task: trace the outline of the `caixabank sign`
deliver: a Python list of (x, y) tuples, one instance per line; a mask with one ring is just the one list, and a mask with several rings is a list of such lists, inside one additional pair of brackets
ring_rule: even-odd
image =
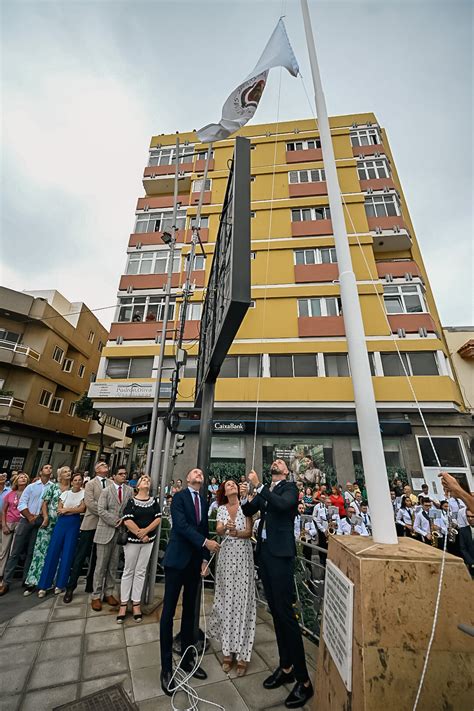
[(234, 433), (238, 434), (246, 432), (246, 423), (238, 421), (224, 421), (218, 420), (213, 422), (213, 433), (223, 433), (227, 434)]

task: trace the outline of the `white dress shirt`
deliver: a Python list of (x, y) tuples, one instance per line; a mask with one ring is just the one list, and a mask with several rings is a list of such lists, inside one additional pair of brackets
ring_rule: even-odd
[(424, 511), (420, 511), (415, 515), (414, 526), (414, 531), (423, 537), (426, 537), (431, 531), (430, 522), (429, 518), (427, 519), (424, 515)]

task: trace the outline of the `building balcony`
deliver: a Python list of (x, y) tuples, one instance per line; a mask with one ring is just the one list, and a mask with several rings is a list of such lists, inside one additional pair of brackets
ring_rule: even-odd
[(404, 278), (407, 273), (414, 277), (422, 277), (419, 266), (412, 260), (389, 260), (387, 261), (378, 261), (376, 262), (378, 277), (383, 278), (389, 275), (395, 278)]
[(16, 418), (20, 416), (24, 409), (26, 404), (25, 401), (15, 398), (12, 396), (0, 396), (0, 419), (7, 419)]
[(318, 283), (323, 282), (332, 282), (338, 279), (338, 264), (329, 263), (326, 264), (295, 265), (295, 283), (301, 283), (314, 282)]
[[(200, 193), (198, 192), (194, 192), (192, 193), (191, 194), (189, 204), (192, 205), (197, 205), (199, 202), (200, 197)], [(211, 191), (205, 191), (203, 197), (203, 203), (201, 204), (210, 204), (212, 199), (212, 195)]]
[(421, 327), (430, 333), (437, 332), (437, 325), (429, 313), (411, 313), (409, 314), (389, 314), (388, 317), (392, 333), (397, 333), (399, 329), (403, 329), (407, 333), (417, 333)]
[[(173, 194), (169, 195), (139, 198), (137, 202), (136, 210), (156, 209), (173, 207), (174, 203), (174, 198)], [(178, 194), (178, 203), (184, 206), (189, 206), (189, 194)]]
[(316, 317), (298, 317), (298, 337), (330, 337), (345, 336), (345, 331), (343, 317), (341, 316), (320, 316)]
[[(161, 336), (163, 321), (148, 321), (144, 322), (112, 322), (109, 339), (115, 341), (118, 337), (122, 337), (124, 341), (133, 340), (142, 340), (155, 341), (158, 334)], [(177, 321), (169, 321), (168, 324), (167, 338), (172, 338), (177, 327)]]
[(365, 191), (370, 189), (375, 190), (382, 190), (388, 188), (394, 190), (397, 188), (391, 177), (387, 178), (372, 179), (364, 180), (360, 180), (361, 191)]
[[(171, 176), (174, 181), (175, 169), (175, 164), (167, 164), (169, 165), (153, 166), (147, 166), (144, 170), (144, 178), (153, 176), (151, 175), (160, 176)], [(187, 161), (179, 164), (179, 173), (204, 173), (206, 160), (196, 160), (194, 161)], [(214, 170), (215, 160), (210, 158), (208, 170), (210, 171)]]
[[(143, 187), (147, 196), (174, 195), (174, 183), (175, 181), (174, 170), (172, 175), (166, 174), (160, 170), (169, 166), (154, 166), (145, 168), (143, 179)], [(180, 166), (179, 187), (180, 193), (190, 192), (191, 184), (192, 164), (184, 164)]]
[(412, 245), (411, 237), (406, 229), (401, 230), (383, 229), (374, 235), (375, 230), (372, 231), (373, 241), (373, 249), (375, 253), (393, 252), (400, 251), (407, 251), (411, 249)]
[[(207, 243), (209, 240), (209, 228), (200, 228), (199, 232), (200, 238), (202, 243)], [(186, 229), (186, 237), (185, 242), (187, 243), (191, 243), (192, 239), (192, 229), (188, 229), (187, 231)]]
[(301, 197), (314, 196), (327, 195), (327, 185), (325, 181), (318, 181), (320, 182), (298, 183), (289, 184), (289, 197)]
[[(167, 274), (140, 274), (138, 275), (123, 275), (120, 280), (119, 286), (119, 290), (126, 290), (131, 286), (133, 290), (150, 289), (158, 289), (163, 287), (167, 282)], [(203, 288), (205, 281), (205, 270), (192, 271), (191, 277), (191, 281), (195, 283), (197, 288)], [(171, 284), (172, 288), (178, 288), (183, 280), (181, 272), (174, 272), (172, 276)]]
[(329, 218), (325, 220), (314, 220), (291, 222), (291, 229), (292, 237), (314, 236), (331, 235), (333, 234), (332, 222)]
[[(147, 245), (147, 246), (154, 245), (163, 246), (163, 242), (161, 238), (163, 234), (162, 230), (157, 232), (143, 233), (132, 233), (130, 236), (128, 246), (130, 247), (134, 247), (138, 244)], [(177, 243), (183, 243), (185, 238), (185, 230), (177, 230), (176, 235), (176, 239)]]
[(355, 157), (372, 155), (379, 154), (385, 154), (385, 150), (383, 144), (372, 144), (374, 145), (358, 146), (353, 146), (352, 148), (353, 156)]
[(305, 150), (286, 151), (286, 162), (292, 164), (296, 163), (311, 162), (322, 161), (323, 158), (322, 153), (322, 149), (309, 149)]
[(185, 324), (184, 333), (184, 340), (190, 340), (199, 339), (200, 334), (200, 330), (201, 320), (187, 320)]
[(0, 363), (6, 363), (21, 366), (27, 365), (29, 359), (39, 361), (41, 356), (39, 352), (29, 347), (19, 343), (6, 340), (0, 338)]

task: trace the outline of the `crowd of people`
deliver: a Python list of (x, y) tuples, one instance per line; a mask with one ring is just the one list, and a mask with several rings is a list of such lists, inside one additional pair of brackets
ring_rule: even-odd
[[(223, 656), (222, 669), (228, 673), (235, 663), (237, 676), (245, 675), (252, 654), (256, 622), (255, 563), (273, 619), (279, 654), (279, 666), (263, 685), (268, 689), (295, 683), (285, 703), (288, 708), (302, 707), (313, 693), (306, 666), (301, 634), (294, 610), (294, 566), (298, 542), (302, 544), (302, 554), (311, 573), (315, 555), (324, 568), (330, 534), (370, 536), (373, 531), (365, 487), (347, 481), (346, 486), (292, 482), (286, 462), (278, 459), (271, 466), (271, 483), (263, 484), (254, 470), (237, 481), (212, 477), (206, 492), (201, 491), (204, 478), (201, 469), (191, 469), (184, 480), (171, 481), (165, 490), (162, 514), (158, 497), (152, 494), (149, 475), (134, 476), (129, 482), (124, 466), (110, 472), (106, 462), (97, 462), (93, 478), (84, 483), (84, 475), (63, 465), (52, 479), (52, 467), (46, 463), (30, 484), (28, 473), (0, 474), (0, 502), (2, 521), (0, 560), (0, 596), (8, 593), (19, 564), (23, 562), (23, 595), (63, 594), (66, 605), (72, 601), (79, 578), (85, 571), (91, 609), (100, 612), (104, 601), (117, 609), (116, 623), (123, 624), (130, 606), (135, 623), (142, 620), (141, 601), (148, 564), (162, 515), (170, 519), (170, 534), (162, 565), (166, 576), (160, 635), (163, 691), (172, 695), (177, 683), (173, 666), (173, 621), (179, 596), (183, 592), (183, 608), (180, 637), (182, 649), (181, 670), (201, 680), (207, 677), (195, 653), (196, 594), (201, 580), (210, 573), (210, 559), (218, 553), (215, 571), (214, 602), (207, 633), (220, 641)], [(444, 499), (429, 497), (426, 483), (419, 494), (396, 478), (391, 485), (392, 508), (398, 535), (413, 537), (426, 544), (441, 547), (462, 558), (474, 576), (474, 497), (463, 490), (455, 478), (443, 473)], [(122, 549), (124, 564), (119, 587), (116, 579)], [(217, 541), (209, 533), (209, 518), (215, 518)]]

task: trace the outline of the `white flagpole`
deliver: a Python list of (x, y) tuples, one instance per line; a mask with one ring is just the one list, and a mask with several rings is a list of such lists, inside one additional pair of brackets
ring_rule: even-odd
[(317, 59), (307, 0), (301, 0), (301, 4), (315, 95), (316, 110), (322, 150), (339, 272), (339, 278), (344, 321), (347, 340), (362, 458), (372, 522), (373, 539), (375, 543), (396, 544), (397, 539), (377, 410), (370, 370), (356, 280), (353, 270), (346, 228), (326, 105)]

